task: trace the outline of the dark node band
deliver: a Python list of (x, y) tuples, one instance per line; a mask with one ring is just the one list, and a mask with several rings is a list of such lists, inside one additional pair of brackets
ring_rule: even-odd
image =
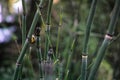
[(43, 10), (43, 6), (39, 6), (40, 11), (42, 8)]
[(40, 27), (36, 27), (35, 35), (37, 36), (41, 36), (40, 35), (41, 28)]
[(50, 27), (51, 25), (50, 24), (46, 24), (46, 31), (50, 31)]
[(107, 34), (106, 33), (105, 38), (110, 40), (114, 38), (112, 36), (114, 35)]
[(21, 64), (17, 62), (16, 65), (18, 66), (22, 65)]

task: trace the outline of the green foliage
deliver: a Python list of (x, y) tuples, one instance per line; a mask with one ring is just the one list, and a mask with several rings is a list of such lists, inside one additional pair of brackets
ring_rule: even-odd
[[(42, 28), (41, 29), (39, 44), (33, 44), (27, 45), (30, 42), (25, 43), (27, 46), (25, 46), (27, 51), (27, 47), (31, 46), (33, 50), (33, 52), (29, 52), (27, 53), (32, 53), (24, 57), (23, 65), (22, 75), (23, 80), (30, 80), (39, 79), (39, 70), (38, 63), (43, 66), (45, 66), (48, 64), (44, 65), (42, 63), (46, 63), (43, 61), (47, 61), (47, 54), (49, 50), (49, 47), (52, 47), (54, 52), (53, 53), (54, 57), (50, 59), (53, 63), (54, 64), (46, 67), (50, 68), (50, 70), (55, 69), (53, 70), (56, 75), (46, 75), (43, 72), (43, 78), (45, 76), (46, 80), (55, 77), (60, 79), (61, 80), (76, 80), (80, 78), (81, 76), (80, 67), (81, 69), (81, 58), (83, 46), (84, 39), (83, 38), (85, 37), (84, 33), (86, 29), (86, 22), (88, 14), (89, 14), (91, 1), (85, 0), (64, 0), (60, 1), (57, 5), (53, 5), (51, 16), (52, 15), (51, 19), (50, 17), (49, 13), (47, 14), (46, 2), (43, 1), (43, 5), (42, 2), (43, 8), (43, 9), (38, 10), (36, 18), (38, 19), (38, 23), (36, 19), (32, 24), (34, 28), (31, 28), (30, 32), (28, 35), (30, 38), (34, 30), (36, 24), (40, 26)], [(110, 4), (109, 4), (111, 0), (109, 1), (102, 0), (98, 2), (98, 6), (96, 10), (95, 18), (92, 25), (89, 42), (88, 45), (89, 61), (87, 62), (96, 61), (92, 58), (94, 57), (95, 58), (97, 54), (98, 48), (104, 36), (102, 35), (106, 33), (107, 27), (109, 20), (111, 8)], [(95, 79), (102, 80), (106, 79), (111, 80), (112, 73), (113, 71), (109, 64), (105, 59), (101, 64), (99, 71), (97, 74), (97, 78)], [(12, 75), (10, 74), (12, 73), (14, 68), (10, 68), (10, 70), (7, 70), (7, 68), (0, 68), (1, 73), (0, 80), (10, 80)], [(38, 55), (36, 55), (37, 51), (36, 50), (36, 45), (40, 45), (41, 46), (40, 48), (42, 56), (44, 55), (46, 57), (41, 59), (42, 62), (40, 64), (38, 60)], [(45, 31), (46, 25), (45, 20), (48, 20), (47, 22), (51, 25), (50, 28), (51, 26), (50, 34), (46, 33)], [(41, 16), (41, 12), (42, 14), (42, 23), (41, 25), (41, 20), (39, 21), (38, 17)], [(90, 64), (92, 63), (88, 64), (88, 72), (92, 64)], [(17, 39), (14, 36), (13, 34), (13, 39)], [(37, 6), (36, 4), (37, 8), (39, 8), (38, 4)], [(49, 18), (47, 18), (47, 15), (49, 15)], [(46, 38), (47, 42), (44, 42)], [(103, 6), (107, 6), (105, 7), (103, 9)], [(101, 75), (105, 75), (103, 76), (101, 78)], [(25, 52), (22, 49), (23, 53)], [(38, 52), (39, 54), (39, 50), (38, 48)], [(49, 21), (50, 18), (51, 20)]]
[[(112, 80), (112, 76), (111, 76), (113, 72), (113, 70), (110, 65), (106, 60), (103, 60), (98, 71), (97, 77), (98, 75), (97, 80)], [(102, 75), (102, 76), (101, 77), (101, 75)]]

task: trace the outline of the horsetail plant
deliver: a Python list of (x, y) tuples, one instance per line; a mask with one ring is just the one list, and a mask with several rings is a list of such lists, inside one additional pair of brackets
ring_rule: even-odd
[(72, 42), (69, 54), (67, 62), (67, 65), (65, 71), (65, 76), (64, 80), (68, 80), (68, 77), (70, 64), (72, 57), (74, 46), (76, 39), (75, 37), (74, 40)]
[(62, 14), (60, 9), (60, 13), (59, 17), (60, 19), (59, 20), (59, 24), (57, 33), (57, 37), (56, 48), (56, 58), (59, 56), (58, 53), (59, 42), (60, 36), (60, 32), (62, 24)]
[[(22, 19), (22, 29), (21, 27), (22, 31), (22, 45), (23, 47), (26, 37), (26, 10), (25, 1), (23, 0), (22, 1), (23, 12)], [(17, 78), (21, 80), (22, 72), (23, 64), (21, 64), (21, 66), (19, 74), (19, 78)]]
[(97, 0), (93, 0), (91, 5), (90, 12), (88, 16), (88, 17), (86, 25), (86, 31), (84, 41), (84, 43), (82, 55), (82, 60), (81, 73), (81, 80), (86, 80), (86, 79), (87, 75), (86, 77), (87, 73), (87, 56), (88, 58), (87, 54), (88, 54), (87, 50), (89, 38), (91, 29), (91, 26), (95, 12), (96, 8)]
[(59, 66), (58, 71), (58, 77), (56, 77), (60, 80), (64, 79), (62, 78), (63, 74), (63, 63), (62, 62), (60, 63), (59, 59), (60, 55), (58, 53), (59, 49), (60, 37), (60, 33), (62, 25), (62, 18), (63, 16), (61, 11), (60, 9), (59, 19), (59, 23), (57, 32), (57, 36), (56, 47), (56, 52), (55, 50), (56, 56), (56, 60), (54, 62), (55, 65), (58, 66)]
[(106, 50), (112, 38), (115, 27), (117, 20), (118, 17), (120, 12), (120, 0), (116, 0), (115, 5), (113, 9), (113, 14), (110, 21), (108, 30), (106, 35), (105, 36), (104, 40), (99, 50), (95, 61), (92, 67), (89, 75), (88, 80), (94, 80), (95, 75), (103, 58), (105, 54), (105, 50)]
[(24, 43), (26, 38), (26, 9), (25, 0), (22, 0), (23, 13), (22, 18), (22, 47)]
[(60, 26), (58, 28), (58, 33), (57, 37), (56, 50), (56, 59), (59, 55), (58, 54), (58, 49), (60, 36), (60, 31), (61, 23)]
[(51, 11), (53, 3), (53, 0), (49, 0), (48, 9), (47, 15), (46, 28), (46, 33), (45, 44), (46, 44), (45, 48), (46, 50), (45, 51), (44, 58), (46, 58), (49, 48), (49, 42), (50, 36), (50, 32), (51, 20)]
[[(68, 57), (67, 55), (65, 70), (64, 67), (64, 62), (60, 62), (59, 57), (59, 53), (58, 55), (59, 49), (58, 51), (60, 37), (60, 33), (62, 22), (62, 15), (60, 12), (60, 20), (57, 34), (56, 47), (56, 52), (55, 50), (56, 55), (54, 56), (54, 51), (50, 40), (51, 36), (50, 38), (51, 19), (51, 13), (53, 4), (53, 0), (49, 0), (48, 6), (47, 13), (46, 25), (45, 26), (44, 21), (42, 17), (41, 10), (43, 8), (42, 5), (44, 0), (38, 0), (41, 2), (37, 5), (37, 9), (35, 14), (30, 28), (27, 37), (26, 34), (26, 9), (25, 0), (22, 0), (23, 9), (22, 22), (22, 48), (19, 56), (16, 63), (16, 66), (13, 78), (13, 80), (21, 80), (22, 78), (22, 72), (23, 60), (30, 42), (32, 35), (35, 29), (36, 50), (38, 58), (39, 65), (39, 80), (55, 80), (55, 78), (59, 80), (68, 80), (70, 73), (69, 74), (70, 68), (70, 63), (72, 60), (73, 50), (75, 46), (74, 46), (76, 41), (76, 37), (73, 39), (72, 44), (68, 44), (70, 43), (70, 38), (68, 38), (69, 40), (67, 43), (65, 51), (62, 53), (66, 53), (65, 56), (65, 58), (67, 53), (68, 53)], [(113, 15), (112, 15), (108, 30), (103, 42), (98, 52), (98, 54), (96, 58), (96, 60), (92, 67), (89, 75), (87, 79), (87, 67), (88, 49), (88, 42), (90, 37), (91, 27), (95, 13), (97, 2), (97, 0), (92, 0), (92, 2), (89, 14), (87, 20), (86, 24), (86, 28), (84, 40), (83, 47), (82, 55), (81, 72), (80, 76), (77, 79), (77, 80), (94, 80), (95, 75), (104, 56), (105, 52), (106, 49), (110, 42), (112, 38), (114, 29), (115, 29), (115, 25), (117, 21), (117, 18), (120, 12), (120, 0), (116, 0), (116, 2), (113, 11)], [(42, 56), (41, 47), (41, 37), (40, 33), (42, 25), (47, 27), (46, 28), (45, 32), (45, 50), (43, 55)], [(54, 67), (55, 67), (58, 66), (58, 75), (55, 75), (54, 72)], [(40, 17), (40, 26), (35, 27), (38, 21)], [(31, 46), (30, 49), (28, 53), (31, 53)], [(31, 73), (34, 73), (32, 68)], [(54, 57), (54, 58), (52, 61), (52, 57)], [(77, 31), (76, 29), (75, 27), (75, 31)], [(31, 64), (32, 67), (32, 63), (28, 63)], [(63, 71), (64, 69), (65, 71), (65, 72)], [(65, 75), (62, 74), (66, 73), (65, 74)], [(30, 76), (29, 80), (31, 78)], [(69, 48), (70, 45), (70, 50)]]
[(23, 47), (26, 37), (26, 16), (27, 15), (23, 14), (22, 19), (22, 45)]
[(32, 34), (34, 31), (36, 25), (39, 18), (39, 15), (40, 17), (41, 20), (41, 15), (40, 16), (39, 14), (39, 9), (37, 8), (35, 15), (33, 20), (29, 31), (26, 39), (24, 44), (20, 53), (20, 55), (17, 60), (16, 65), (15, 72), (14, 73), (13, 80), (17, 80), (19, 76), (19, 73), (22, 62), (24, 57), (29, 43), (29, 39), (31, 38)]
[(41, 79), (43, 75), (41, 66), (42, 56), (41, 52), (40, 39), (40, 33), (41, 29), (42, 28), (38, 27), (36, 29), (36, 45), (38, 58), (39, 66), (39, 78)]

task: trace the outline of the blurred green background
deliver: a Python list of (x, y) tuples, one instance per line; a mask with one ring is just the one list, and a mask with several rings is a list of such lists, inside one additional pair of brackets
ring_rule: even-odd
[[(58, 52), (60, 59), (64, 62), (66, 62), (69, 54), (70, 52), (70, 48), (73, 41), (75, 38), (75, 43), (73, 51), (72, 56), (69, 73), (69, 79), (67, 80), (78, 80), (76, 79), (80, 76), (81, 64), (81, 58), (83, 43), (84, 34), (86, 27), (86, 21), (89, 11), (92, 0), (54, 0), (53, 7), (52, 6), (51, 36), (51, 42), (54, 48), (55, 46), (56, 48), (57, 40), (57, 33), (59, 26), (60, 28), (59, 48)], [(17, 59), (19, 55), (19, 50), (21, 50), (21, 21), (22, 9), (20, 0), (0, 0), (0, 80), (12, 80), (13, 72), (14, 74), (15, 64)], [(93, 21), (89, 44), (88, 47), (88, 53), (89, 57), (88, 62), (89, 63), (88, 68), (88, 73), (93, 61), (96, 56), (98, 50), (104, 38), (104, 36), (107, 31), (108, 26), (110, 19), (112, 15), (112, 10), (114, 6), (115, 0), (99, 0), (97, 6), (96, 12), (94, 17), (94, 21)], [(106, 52), (106, 54), (103, 61), (102, 62), (98, 72), (96, 76), (96, 80), (120, 80), (120, 20), (118, 17), (118, 20), (114, 34), (114, 39), (115, 39), (109, 46)], [(26, 60), (25, 62), (24, 60), (23, 76), (25, 80), (33, 80), (32, 78), (36, 76), (37, 75), (38, 65), (36, 60), (37, 56), (34, 51), (35, 49), (34, 45), (31, 45), (33, 52), (27, 57), (30, 57), (31, 63), (30, 63)], [(40, 1), (38, 0), (25, 0), (27, 5), (27, 32), (29, 29), (29, 25), (30, 27), (36, 8), (36, 4), (34, 4)], [(43, 5), (42, 14), (42, 15), (45, 21), (46, 19), (46, 15), (48, 3), (48, 0), (43, 0), (45, 1)], [(45, 34), (44, 31), (41, 31), (42, 49), (43, 53), (44, 51), (44, 44), (45, 46), (44, 38)], [(59, 25), (60, 21), (60, 14), (62, 17), (62, 21), (61, 25)], [(31, 66), (33, 66), (33, 69), (31, 69)]]

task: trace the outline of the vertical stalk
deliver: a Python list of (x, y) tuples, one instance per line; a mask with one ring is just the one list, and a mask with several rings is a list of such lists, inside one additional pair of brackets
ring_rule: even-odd
[(26, 9), (25, 0), (22, 0), (22, 4), (23, 10), (23, 14), (26, 15)]
[(88, 54), (87, 50), (89, 38), (91, 29), (91, 26), (95, 12), (96, 8), (97, 0), (93, 0), (91, 6), (90, 10), (87, 21), (86, 26), (86, 31), (84, 41), (83, 51), (82, 56), (82, 60), (81, 73), (81, 80), (86, 80), (87, 72), (87, 52)]
[(47, 22), (46, 20), (47, 25), (50, 25), (51, 21), (51, 11), (53, 3), (53, 0), (49, 0), (48, 10), (47, 15)]
[(26, 11), (25, 0), (22, 0), (23, 13), (22, 20), (22, 47), (24, 43), (26, 38)]
[(113, 10), (113, 14), (110, 21), (108, 30), (107, 34), (106, 34), (103, 42), (98, 52), (98, 54), (94, 63), (92, 67), (89, 75), (88, 80), (94, 80), (95, 75), (98, 69), (103, 58), (105, 54), (105, 49), (106, 51), (107, 47), (109, 44), (112, 38), (113, 33), (114, 31), (118, 16), (119, 16), (120, 10), (120, 0), (116, 0), (115, 5)]
[[(23, 0), (22, 1), (23, 12), (22, 19), (22, 47), (24, 45), (26, 37), (26, 10), (25, 1)], [(22, 75), (22, 72), (23, 64), (21, 64), (19, 75), (18, 79), (21, 80), (22, 80), (22, 76), (21, 78)]]
[[(35, 76), (35, 74), (32, 63), (30, 56), (32, 48), (32, 46), (29, 46), (29, 49), (26, 50), (28, 51), (25, 56), (24, 61), (26, 64), (28, 68), (27, 74), (28, 73), (27, 75), (26, 73), (26, 76), (29, 75), (29, 78), (27, 79), (32, 80)], [(23, 64), (25, 63), (21, 63)], [(25, 65), (23, 65), (23, 66), (24, 66)], [(21, 78), (21, 80), (22, 80), (22, 79)]]
[[(41, 45), (40, 41), (41, 41), (40, 35), (41, 27), (37, 27), (36, 28), (36, 41), (37, 53), (39, 65), (39, 79), (41, 80), (43, 76), (42, 68), (41, 64), (42, 66), (41, 62), (43, 57), (42, 58), (41, 47), (40, 43)], [(43, 7), (42, 8), (43, 0), (40, 0), (40, 4), (39, 5), (35, 4), (38, 6), (36, 7), (41, 9), (38, 11), (41, 19), (40, 22), (40, 26), (43, 24), (44, 26), (44, 21), (42, 17), (41, 11), (40, 11)]]
[(58, 32), (57, 35), (58, 33), (57, 37), (56, 50), (56, 56), (55, 56), (57, 60), (58, 54), (58, 48), (59, 44), (60, 36), (61, 24), (58, 28)]
[(39, 64), (39, 79), (41, 79), (43, 75), (42, 74), (41, 62), (42, 60), (41, 48), (40, 43), (40, 29), (41, 31), (40, 27), (37, 27), (36, 30), (36, 35), (37, 37), (36, 42), (37, 52)]
[(62, 24), (62, 13), (60, 11), (60, 20), (58, 30), (58, 31), (57, 35), (58, 33), (57, 37), (56, 48), (56, 59), (58, 56), (58, 49), (60, 37), (60, 32)]
[(58, 80), (63, 80), (63, 75), (64, 67), (64, 63), (63, 62), (59, 62), (58, 67), (59, 68), (58, 71)]
[(76, 39), (74, 39), (71, 45), (70, 53), (68, 57), (67, 64), (65, 71), (65, 76), (64, 80), (68, 80), (69, 70), (70, 64), (72, 57), (74, 46)]
[[(26, 38), (26, 15), (24, 13), (22, 16), (22, 47), (24, 45)], [(20, 69), (19, 77), (20, 79), (21, 80), (22, 70), (23, 64)]]
[(47, 10), (47, 15), (46, 28), (46, 35), (45, 44), (46, 44), (45, 48), (46, 50), (45, 51), (44, 58), (46, 58), (48, 52), (49, 46), (49, 42), (50, 32), (51, 20), (51, 12), (53, 1), (54, 0), (49, 0), (48, 11)]
[(23, 15), (22, 18), (22, 45), (23, 47), (26, 37), (26, 15)]

